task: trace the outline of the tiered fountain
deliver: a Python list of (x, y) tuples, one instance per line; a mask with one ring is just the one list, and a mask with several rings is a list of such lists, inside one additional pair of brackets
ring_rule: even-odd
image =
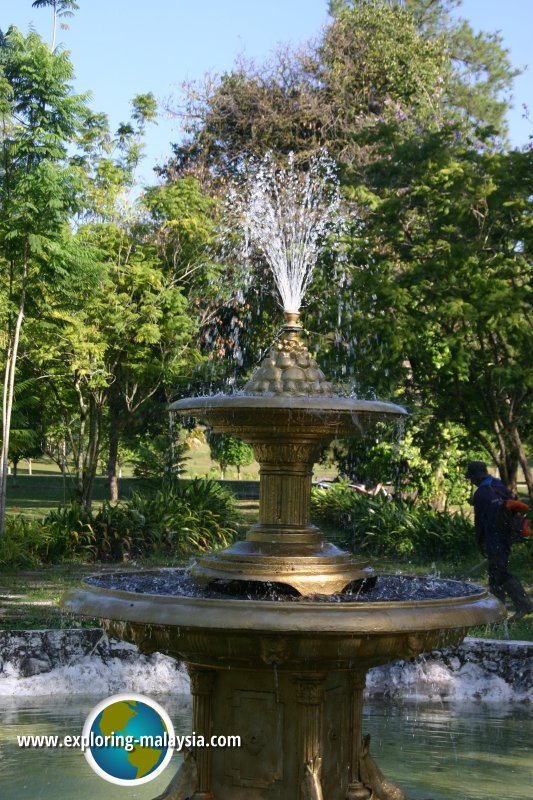
[(336, 396), (302, 340), (296, 304), (288, 310), (279, 339), (240, 394), (187, 399), (173, 404), (174, 411), (203, 420), (216, 431), (234, 434), (251, 443), (260, 466), (260, 518), (241, 543), (197, 561), (187, 577), (172, 569), (89, 579), (65, 603), (75, 613), (102, 617), (108, 633), (136, 643), (143, 652), (159, 651), (185, 662), (191, 678), (194, 732), (208, 737), (215, 733), (240, 734), (243, 747), (229, 750), (203, 748), (192, 752), (162, 798), (176, 800), (401, 800), (406, 795), (381, 774), (362, 735), (362, 703), (367, 669), (398, 658), (409, 659), (425, 651), (461, 642), (469, 627), (501, 619), (504, 607), (483, 589), (468, 583), (375, 575), (372, 566), (326, 542), (321, 532), (309, 522), (312, 468), (324, 446), (336, 436), (359, 436), (380, 420), (402, 416), (406, 410), (396, 405)]

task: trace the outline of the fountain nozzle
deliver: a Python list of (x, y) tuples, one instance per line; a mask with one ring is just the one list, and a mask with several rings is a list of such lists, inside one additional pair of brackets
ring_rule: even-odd
[(285, 325), (283, 327), (286, 329), (296, 329), (301, 330), (302, 326), (299, 321), (300, 315), (300, 311), (290, 311), (284, 310), (285, 321)]

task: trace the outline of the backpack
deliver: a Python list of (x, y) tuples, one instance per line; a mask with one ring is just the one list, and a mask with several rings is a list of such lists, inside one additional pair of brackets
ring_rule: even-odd
[(504, 496), (496, 487), (491, 487), (501, 501), (497, 513), (495, 523), (498, 529), (505, 534), (510, 544), (524, 542), (524, 540), (533, 535), (533, 530), (530, 528), (527, 513), (530, 509), (529, 505), (521, 500)]

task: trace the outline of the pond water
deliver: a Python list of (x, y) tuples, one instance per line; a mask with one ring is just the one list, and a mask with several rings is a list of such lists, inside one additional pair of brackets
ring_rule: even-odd
[[(372, 702), (366, 704), (363, 731), (372, 734), (371, 750), (385, 775), (405, 789), (408, 800), (519, 800), (531, 800), (533, 717), (530, 706), (469, 704), (406, 703), (401, 706)], [(0, 698), (0, 797), (11, 800), (85, 800), (103, 797), (110, 800), (148, 800), (163, 790), (178, 767), (182, 756), (177, 753), (165, 772), (154, 781), (133, 790), (111, 785), (93, 773), (79, 750), (22, 749), (17, 746), (16, 734), (80, 734), (86, 715), (102, 697)], [(170, 714), (177, 734), (191, 733), (191, 697), (184, 695), (157, 695), (157, 700)]]

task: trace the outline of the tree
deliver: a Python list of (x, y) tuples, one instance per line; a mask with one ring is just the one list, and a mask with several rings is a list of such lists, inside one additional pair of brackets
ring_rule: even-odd
[(508, 485), (515, 485), (517, 464), (521, 464), (530, 493), (533, 497), (533, 482), (524, 443), (530, 441), (533, 392), (531, 261), (533, 253), (532, 205), (533, 187), (533, 154), (529, 152), (483, 152), (464, 139), (458, 144), (456, 129), (452, 127), (417, 144), (406, 145), (398, 151), (397, 162), (382, 179), (366, 226), (368, 257), (382, 277), (379, 283), (368, 286), (366, 296), (374, 295), (374, 317), (382, 317), (393, 327), (405, 373), (403, 382), (413, 404), (430, 409), (436, 418), (461, 423), (471, 444), (486, 451)]
[(456, 22), (450, 13), (456, 0), (391, 0), (347, 0), (333, 4), (334, 17), (317, 41), (294, 53), (288, 48), (278, 50), (271, 62), (261, 65), (241, 63), (218, 79), (207, 76), (203, 85), (187, 85), (184, 113), (185, 140), (174, 147), (174, 157), (162, 172), (170, 179), (193, 172), (204, 184), (214, 187), (237, 174), (244, 159), (270, 152), (285, 158), (292, 150), (302, 165), (322, 146), (342, 165), (343, 181), (364, 180), (365, 165), (374, 161), (374, 151), (387, 145), (391, 155), (398, 137), (418, 136), (421, 130), (438, 129), (444, 120), (457, 119), (474, 128), (491, 132), (491, 141), (505, 132), (504, 118), (513, 78), (518, 72), (512, 68), (499, 36), (475, 32), (465, 21)]
[(13, 27), (0, 39), (0, 270), (3, 285), (7, 287), (6, 308), (3, 317), (2, 343), (3, 347), (2, 442), (0, 453), (0, 534), (4, 529), (6, 479), (17, 360), (24, 317), (29, 307), (36, 307), (45, 282), (55, 286), (62, 285), (84, 256), (66, 247), (65, 225), (77, 202), (79, 186), (78, 173), (69, 165), (67, 148), (75, 139), (86, 110), (85, 98), (73, 94), (70, 86), (73, 70), (66, 53), (52, 52), (34, 32), (25, 37)]
[[(190, 94), (186, 114), (188, 138), (174, 149), (175, 158), (164, 172), (169, 179), (192, 171), (212, 193), (225, 192), (253, 148), (259, 156), (268, 149), (280, 160), (294, 149), (296, 162), (305, 167), (312, 152), (325, 145), (337, 161), (349, 219), (341, 243), (341, 259), (327, 252), (318, 264), (307, 296), (305, 317), (311, 339), (330, 375), (361, 394), (404, 402), (417, 412), (415, 444), (424, 458), (437, 463), (447, 447), (448, 413), (455, 436), (463, 432), (462, 448), (485, 449), (511, 484), (520, 459), (528, 470), (523, 443), (529, 441), (529, 357), (525, 351), (529, 326), (527, 281), (529, 194), (529, 167), (520, 155), (501, 152), (505, 127), (503, 119), (514, 71), (498, 35), (476, 34), (468, 24), (453, 17), (456, 0), (349, 0), (332, 4), (333, 19), (317, 43), (297, 53), (282, 51), (268, 66), (243, 65)], [(249, 295), (245, 299), (252, 309), (249, 325), (261, 336), (265, 322)], [(498, 340), (487, 335), (498, 319)]]
[(211, 431), (207, 434), (207, 440), (209, 445), (211, 458), (220, 465), (221, 479), (224, 480), (227, 466), (236, 466), (239, 480), (241, 479), (240, 470), (242, 466), (247, 466), (252, 463), (254, 459), (254, 455), (252, 447), (241, 440), (235, 437), (224, 434), (218, 434)]
[[(496, 135), (504, 135), (506, 130), (505, 114), (509, 106), (513, 78), (521, 72), (510, 64), (508, 51), (503, 45), (502, 37), (497, 33), (475, 33), (468, 21), (452, 13), (460, 8), (463, 0), (391, 0), (390, 5), (403, 8), (413, 21), (419, 34), (427, 41), (439, 41), (443, 44), (451, 69), (448, 80), (443, 83), (444, 101), (448, 114), (453, 110), (476, 126), (489, 126)], [(329, 5), (330, 12), (336, 20), (366, 6), (370, 9), (376, 8), (376, 0), (333, 0)]]
[[(57, 23), (58, 19), (63, 19), (70, 18), (74, 15), (74, 11), (79, 10), (79, 5), (73, 0), (34, 0), (32, 7), (36, 8), (51, 7), (53, 11), (53, 33), (51, 47), (54, 51), (56, 37)], [(60, 24), (62, 29), (68, 29), (68, 24), (64, 22)]]
[(22, 378), (16, 383), (10, 431), (10, 441), (8, 457), (13, 467), (13, 486), (16, 481), (18, 465), (22, 459), (30, 459), (41, 455), (42, 451), (40, 446), (38, 426), (35, 421), (39, 419), (39, 399), (35, 382), (31, 378), (27, 379)]
[(447, 53), (453, 67), (451, 79), (446, 92), (446, 105), (458, 111), (460, 116), (475, 126), (486, 127), (498, 137), (504, 137), (507, 129), (505, 116), (510, 104), (513, 79), (521, 72), (509, 61), (509, 52), (504, 46), (500, 33), (475, 32), (465, 19), (454, 16), (452, 12), (462, 6), (462, 0), (405, 0), (406, 9), (413, 15), (418, 29), (424, 36), (437, 37), (444, 41)]

